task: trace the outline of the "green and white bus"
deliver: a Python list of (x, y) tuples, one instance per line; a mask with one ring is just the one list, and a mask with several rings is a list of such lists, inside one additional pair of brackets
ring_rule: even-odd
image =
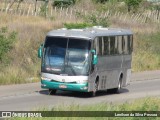
[(119, 93), (121, 88), (126, 86), (129, 82), (131, 74), (132, 49), (133, 47), (133, 35), (131, 31), (126, 29), (108, 28), (104, 28), (100, 26), (95, 26), (91, 28), (81, 29), (68, 29), (64, 28), (56, 30), (50, 31), (47, 35), (44, 43), (39, 48), (38, 53), (38, 57), (41, 58), (41, 87), (49, 90), (50, 94), (55, 94), (57, 90), (71, 91), (88, 92), (93, 96), (95, 96), (97, 91), (106, 90), (110, 89), (114, 92)]

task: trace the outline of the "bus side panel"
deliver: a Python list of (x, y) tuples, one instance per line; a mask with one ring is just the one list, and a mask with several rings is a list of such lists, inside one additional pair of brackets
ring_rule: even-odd
[(125, 55), (124, 54), (123, 59), (122, 67), (124, 71), (123, 73), (124, 75), (123, 76), (122, 87), (128, 86), (126, 85), (129, 83), (131, 76), (131, 66), (132, 56), (130, 55)]
[(95, 67), (95, 68), (94, 72), (90, 75), (89, 87), (89, 91), (92, 91), (93, 87), (95, 81), (97, 76), (99, 76), (99, 90), (111, 89), (114, 88), (118, 87), (118, 84), (121, 72), (123, 74), (122, 85), (122, 87), (125, 87), (129, 83), (131, 74), (131, 59), (132, 59), (131, 55), (120, 55), (118, 56), (99, 56), (98, 59), (98, 63)]
[(99, 57), (99, 59), (97, 67), (98, 72), (100, 80), (99, 85), (101, 90), (106, 89), (116, 88), (118, 86), (118, 82), (120, 74), (122, 70), (121, 67), (123, 59), (123, 56), (119, 55), (120, 56), (107, 56)]

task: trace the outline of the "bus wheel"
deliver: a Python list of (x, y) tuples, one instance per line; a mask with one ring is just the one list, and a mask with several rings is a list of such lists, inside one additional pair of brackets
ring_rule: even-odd
[(54, 95), (55, 94), (57, 90), (51, 89), (49, 89), (49, 95)]
[(97, 96), (96, 95), (97, 90), (98, 92), (98, 86), (99, 82), (97, 80), (94, 85), (94, 89), (91, 93), (90, 91), (90, 96), (93, 97)]
[(119, 94), (122, 88), (122, 78), (120, 78), (118, 83), (118, 87), (114, 89), (113, 90), (114, 93), (118, 93)]

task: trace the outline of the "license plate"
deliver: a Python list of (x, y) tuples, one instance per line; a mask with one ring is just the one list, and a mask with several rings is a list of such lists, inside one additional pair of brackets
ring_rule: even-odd
[(65, 85), (59, 85), (59, 88), (67, 88), (67, 86)]

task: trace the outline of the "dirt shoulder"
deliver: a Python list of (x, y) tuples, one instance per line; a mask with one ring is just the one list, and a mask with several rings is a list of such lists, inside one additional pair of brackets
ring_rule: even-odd
[(142, 72), (132, 73), (131, 77), (131, 81), (137, 81), (148, 80), (159, 79), (160, 77), (160, 70), (156, 70), (154, 71), (146, 71)]

